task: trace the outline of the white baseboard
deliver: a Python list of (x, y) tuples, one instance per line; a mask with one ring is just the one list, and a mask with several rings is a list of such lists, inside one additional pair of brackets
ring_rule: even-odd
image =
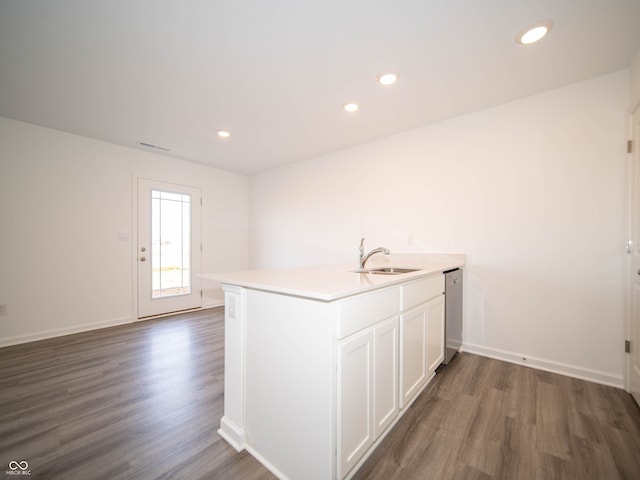
[(623, 375), (616, 375), (606, 372), (568, 364), (542, 358), (532, 357), (527, 355), (479, 345), (464, 343), (462, 347), (462, 351), (537, 369), (597, 383), (620, 388), (624, 387)]
[(240, 427), (233, 422), (228, 420), (226, 416), (222, 416), (220, 423), (220, 427), (217, 432), (228, 443), (238, 452), (242, 451), (247, 447), (246, 442), (246, 434), (243, 428)]
[(209, 309), (224, 306), (224, 300), (216, 300), (214, 301), (209, 301), (203, 302), (202, 309)]
[(280, 480), (291, 480), (279, 470), (258, 452), (251, 447), (247, 445), (246, 449), (250, 454), (268, 470), (275, 476)]
[(0, 338), (0, 348), (15, 345), (53, 338), (62, 336), (94, 330), (131, 323), (136, 320), (133, 317), (127, 316), (94, 323), (80, 325), (66, 328), (44, 331), (31, 334), (21, 335), (5, 338)]
[[(105, 321), (86, 324), (66, 328), (49, 330), (35, 333), (5, 338), (0, 338), (0, 348), (15, 345), (53, 338), (67, 335), (95, 330), (136, 322), (141, 320), (131, 316), (110, 319)], [(204, 310), (224, 306), (224, 302), (213, 302), (195, 310)], [(167, 314), (150, 317), (142, 320), (143, 321), (148, 319), (157, 318), (174, 315), (181, 312), (172, 312)]]

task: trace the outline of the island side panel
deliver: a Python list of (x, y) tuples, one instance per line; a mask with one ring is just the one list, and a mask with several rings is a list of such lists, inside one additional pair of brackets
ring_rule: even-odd
[(221, 420), (218, 432), (222, 437), (238, 451), (244, 450), (246, 446), (245, 421), (245, 401), (244, 394), (245, 370), (244, 366), (245, 358), (246, 300), (246, 289), (231, 285), (223, 285), (225, 297), (225, 368), (224, 415)]
[(247, 449), (280, 478), (314, 480), (334, 478), (335, 472), (335, 385), (336, 369), (334, 309), (331, 303), (247, 289), (246, 306), (246, 354), (245, 377)]

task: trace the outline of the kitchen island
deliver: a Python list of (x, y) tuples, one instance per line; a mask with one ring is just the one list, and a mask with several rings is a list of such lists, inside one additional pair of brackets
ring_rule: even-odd
[(464, 255), (393, 254), (373, 260), (369, 268), (387, 266), (415, 268), (413, 272), (398, 274), (357, 273), (354, 264), (207, 274), (203, 278), (220, 282), (225, 293), (225, 403), (219, 433), (238, 451), (245, 449), (281, 479), (343, 479), (351, 476), (430, 381), (443, 358), (444, 346), (444, 290), (443, 271), (464, 266)]

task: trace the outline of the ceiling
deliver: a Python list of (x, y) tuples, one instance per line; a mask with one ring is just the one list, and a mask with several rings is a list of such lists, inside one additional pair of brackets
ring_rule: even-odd
[[(93, 0), (0, 0), (0, 115), (121, 145), (160, 153), (236, 172), (251, 174), (341, 149), (628, 67), (640, 42), (640, 0)], [(524, 46), (515, 42), (516, 35), (529, 25), (545, 18), (555, 22), (550, 34), (538, 44)], [(394, 86), (384, 87), (376, 83), (376, 75), (393, 70), (400, 78)], [(350, 100), (360, 104), (359, 112), (348, 114), (341, 107)], [(222, 140), (215, 134), (220, 128), (232, 132), (230, 137)], [(163, 147), (170, 151), (141, 146), (141, 142)]]

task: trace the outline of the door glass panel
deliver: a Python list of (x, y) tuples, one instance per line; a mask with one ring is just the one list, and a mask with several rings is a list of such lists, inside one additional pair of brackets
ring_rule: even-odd
[(152, 298), (156, 298), (180, 295), (186, 295), (191, 293), (191, 253), (190, 249), (191, 241), (191, 195), (157, 190), (151, 190), (151, 252)]

